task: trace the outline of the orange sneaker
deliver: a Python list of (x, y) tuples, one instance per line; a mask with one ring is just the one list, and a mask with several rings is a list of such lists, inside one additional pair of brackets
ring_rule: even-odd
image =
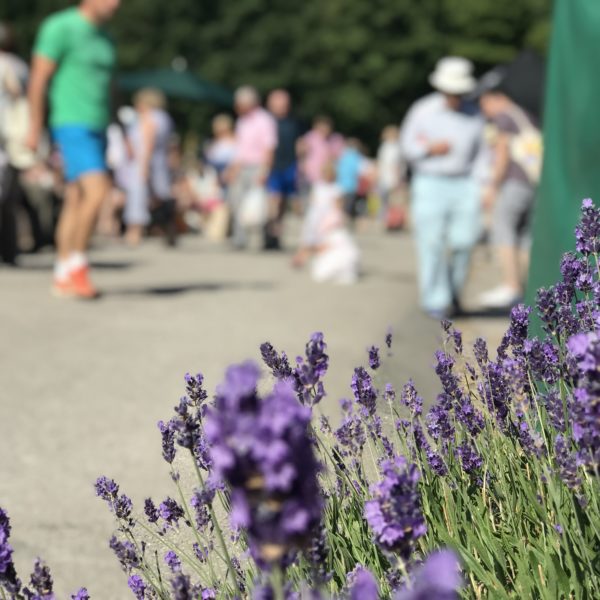
[(74, 293), (73, 285), (70, 277), (63, 280), (55, 278), (52, 285), (51, 292), (54, 297), (61, 298), (72, 297)]
[(74, 297), (85, 299), (93, 299), (99, 296), (98, 290), (94, 287), (89, 278), (89, 266), (85, 266), (71, 272), (70, 279)]

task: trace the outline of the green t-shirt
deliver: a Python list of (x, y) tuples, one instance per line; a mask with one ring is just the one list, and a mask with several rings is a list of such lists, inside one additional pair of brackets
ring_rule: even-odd
[(110, 91), (112, 74), (116, 60), (116, 54), (113, 42), (106, 32), (86, 19), (77, 7), (58, 12), (46, 19), (41, 26), (33, 52), (52, 60), (58, 65), (50, 86), (50, 124), (54, 127), (66, 125), (80, 125), (96, 130), (105, 128), (110, 122)]

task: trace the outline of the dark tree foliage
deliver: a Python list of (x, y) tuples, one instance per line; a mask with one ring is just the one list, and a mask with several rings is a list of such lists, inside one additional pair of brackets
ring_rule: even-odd
[[(491, 0), (124, 0), (111, 27), (118, 42), (120, 66), (124, 70), (169, 65), (176, 56), (186, 57), (190, 69), (215, 82), (231, 88), (243, 83), (253, 83), (263, 92), (279, 86), (288, 88), (292, 92), (299, 114), (307, 118), (317, 113), (327, 113), (333, 116), (339, 129), (345, 133), (358, 135), (373, 143), (381, 127), (389, 122), (398, 122), (411, 102), (428, 89), (427, 77), (437, 59), (444, 54), (457, 54), (473, 59), (480, 72), (500, 62), (508, 61), (523, 47), (532, 47), (545, 54), (550, 22), (551, 0), (521, 0), (514, 2)], [(75, 3), (71, 0), (3, 0), (0, 4), (0, 17), (13, 23), (18, 34), (20, 51), (28, 56), (39, 20), (53, 11)], [(217, 107), (195, 107), (176, 102), (174, 106), (182, 127), (206, 130), (207, 119)]]

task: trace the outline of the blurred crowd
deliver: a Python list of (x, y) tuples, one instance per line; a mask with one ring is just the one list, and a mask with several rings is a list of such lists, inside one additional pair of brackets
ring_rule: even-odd
[[(72, 292), (69, 272), (86, 264), (85, 252), (91, 232), (138, 246), (146, 235), (162, 234), (170, 247), (184, 231), (200, 232), (209, 239), (229, 243), (238, 251), (258, 246), (265, 251), (278, 251), (284, 247), (286, 214), (293, 213), (302, 219), (299, 241), (291, 262), (296, 269), (308, 265), (314, 280), (351, 284), (360, 275), (360, 250), (355, 236), (367, 219), (380, 224), (381, 231), (402, 229), (409, 217), (417, 248), (421, 307), (434, 318), (461, 313), (461, 298), (474, 246), (483, 239), (490, 241), (499, 267), (498, 286), (482, 295), (478, 302), (487, 307), (509, 307), (521, 298), (527, 267), (530, 219), (540, 170), (542, 148), (536, 115), (517, 103), (506, 89), (507, 70), (501, 66), (476, 80), (471, 62), (461, 57), (443, 57), (429, 77), (432, 93), (416, 101), (406, 114), (382, 130), (380, 144), (372, 157), (359, 139), (336, 132), (332, 118), (317, 115), (309, 126), (296, 117), (289, 92), (277, 88), (266, 95), (264, 105), (256, 88), (245, 84), (234, 92), (234, 114), (220, 113), (212, 119), (212, 136), (202, 143), (190, 144), (176, 133), (165, 95), (158, 89), (139, 89), (130, 106), (122, 106), (103, 127), (75, 127), (64, 115), (43, 127), (44, 97), (50, 84), (50, 102), (69, 104), (56, 96), (78, 93), (69, 87), (65, 54), (57, 33), (63, 20), (77, 25), (86, 36), (95, 35), (105, 44), (106, 61), (112, 51), (100, 28), (119, 5), (115, 0), (84, 0), (79, 7), (58, 13), (40, 28), (32, 69), (15, 54), (12, 32), (6, 24), (0, 24), (0, 252), (3, 263), (16, 266), (19, 252), (34, 252), (57, 241), (58, 253), (55, 281), (67, 283), (57, 291)], [(70, 222), (65, 216), (71, 206), (80, 207), (95, 193), (98, 197), (88, 215), (71, 211)], [(95, 297), (96, 289), (86, 280), (78, 296)], [(102, 178), (87, 186), (88, 175), (101, 173)], [(91, 229), (78, 241), (76, 229)]]

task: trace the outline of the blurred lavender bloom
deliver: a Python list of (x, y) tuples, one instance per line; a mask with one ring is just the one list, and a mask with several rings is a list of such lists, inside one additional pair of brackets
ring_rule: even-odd
[(378, 394), (376, 388), (374, 390), (372, 378), (362, 366), (354, 369), (351, 385), (356, 402), (362, 406), (366, 414), (370, 416), (374, 415), (376, 411), (376, 403)]
[(557, 464), (559, 476), (568, 488), (573, 490), (579, 488), (582, 482), (578, 472), (579, 470), (575, 453), (570, 450), (570, 446), (563, 435), (559, 434), (555, 440), (555, 459)]
[(437, 475), (442, 476), (447, 475), (447, 469), (445, 463), (439, 454), (432, 449), (431, 446), (424, 433), (420, 421), (414, 420), (412, 424), (412, 432), (417, 452), (423, 451), (430, 467)]
[(172, 573), (178, 573), (181, 569), (181, 562), (177, 555), (174, 551), (170, 550), (165, 553), (164, 557), (164, 561)]
[(423, 399), (419, 396), (411, 378), (403, 387), (401, 397), (401, 403), (408, 408), (413, 416), (418, 416), (422, 414)]
[(392, 405), (395, 401), (396, 397), (396, 393), (393, 387), (390, 383), (387, 383), (385, 387), (384, 394), (384, 399), (387, 403)]
[(368, 349), (369, 365), (372, 370), (377, 370), (380, 366), (380, 361), (379, 350), (376, 346), (372, 346)]
[(385, 343), (388, 349), (391, 349), (392, 343), (392, 339), (393, 333), (391, 328), (388, 328), (385, 338)]
[(321, 519), (321, 499), (317, 476), (319, 468), (308, 432), (311, 415), (311, 409), (300, 404), (291, 380), (278, 381), (269, 395), (263, 399), (256, 394), (259, 370), (251, 363), (229, 367), (224, 382), (218, 389), (214, 407), (209, 410), (206, 421), (206, 436), (211, 445), (211, 455), (216, 475), (228, 483), (231, 489), (232, 522), (247, 528), (252, 552), (255, 558), (268, 562), (276, 562), (282, 559), (288, 550), (309, 537), (312, 530)]
[(135, 574), (128, 577), (128, 586), (135, 596), (137, 600), (144, 600), (146, 597), (146, 585), (142, 578), (139, 575)]
[(581, 333), (570, 338), (567, 343), (568, 350), (575, 363), (576, 369), (574, 374), (576, 385), (570, 407), (571, 417), (573, 425), (573, 436), (579, 447), (582, 458), (590, 466), (596, 469), (600, 461), (600, 403), (598, 399), (600, 395), (600, 331), (585, 333)]
[(366, 435), (364, 425), (362, 419), (356, 414), (352, 413), (345, 415), (340, 426), (335, 432), (335, 436), (342, 448), (342, 455), (347, 456), (360, 457), (364, 446), (366, 442)]
[(394, 600), (458, 600), (462, 582), (460, 574), (460, 565), (457, 557), (452, 551), (443, 550), (431, 554), (412, 578), (412, 583), (394, 596)]
[(463, 350), (463, 344), (462, 335), (460, 331), (455, 328), (449, 320), (443, 319), (441, 323), (443, 330), (447, 333), (448, 339), (452, 340), (455, 350), (458, 354), (462, 354)]
[(195, 595), (195, 590), (191, 583), (190, 577), (182, 573), (177, 573), (171, 580), (172, 600), (197, 600), (197, 595)]
[(600, 209), (595, 208), (594, 204), (591, 199), (585, 199), (582, 203), (582, 215), (579, 223), (575, 230), (576, 244), (577, 251), (585, 255), (597, 254), (600, 253)]
[(346, 585), (349, 590), (349, 600), (378, 600), (379, 596), (379, 591), (377, 582), (370, 571), (359, 564), (355, 569), (347, 574)]
[(392, 460), (382, 461), (381, 467), (383, 478), (380, 482), (371, 486), (372, 499), (365, 503), (365, 517), (375, 536), (376, 541), (383, 549), (393, 552), (397, 552), (405, 561), (410, 557), (416, 540), (426, 533), (427, 528), (420, 507), (420, 497), (418, 489), (420, 474), (416, 465), (407, 463), (404, 457), (399, 456)]
[(0, 583), (2, 580), (2, 575), (8, 572), (12, 564), (12, 556), (13, 550), (8, 541), (10, 534), (10, 526), (8, 517), (5, 511), (0, 508)]
[(88, 592), (86, 588), (81, 588), (73, 595), (71, 595), (71, 600), (90, 600), (90, 597)]
[[(541, 400), (545, 405), (550, 422), (554, 429), (558, 432), (564, 433), (566, 429), (565, 414), (565, 406), (563, 405), (563, 401), (558, 391), (554, 389), (544, 395), (541, 395)], [(567, 403), (567, 410), (568, 408), (568, 401)]]
[(327, 583), (331, 578), (332, 574), (327, 570), (329, 549), (327, 538), (327, 531), (323, 521), (315, 529), (312, 534), (307, 550), (305, 551), (306, 557), (310, 564), (313, 580), (320, 585)]

